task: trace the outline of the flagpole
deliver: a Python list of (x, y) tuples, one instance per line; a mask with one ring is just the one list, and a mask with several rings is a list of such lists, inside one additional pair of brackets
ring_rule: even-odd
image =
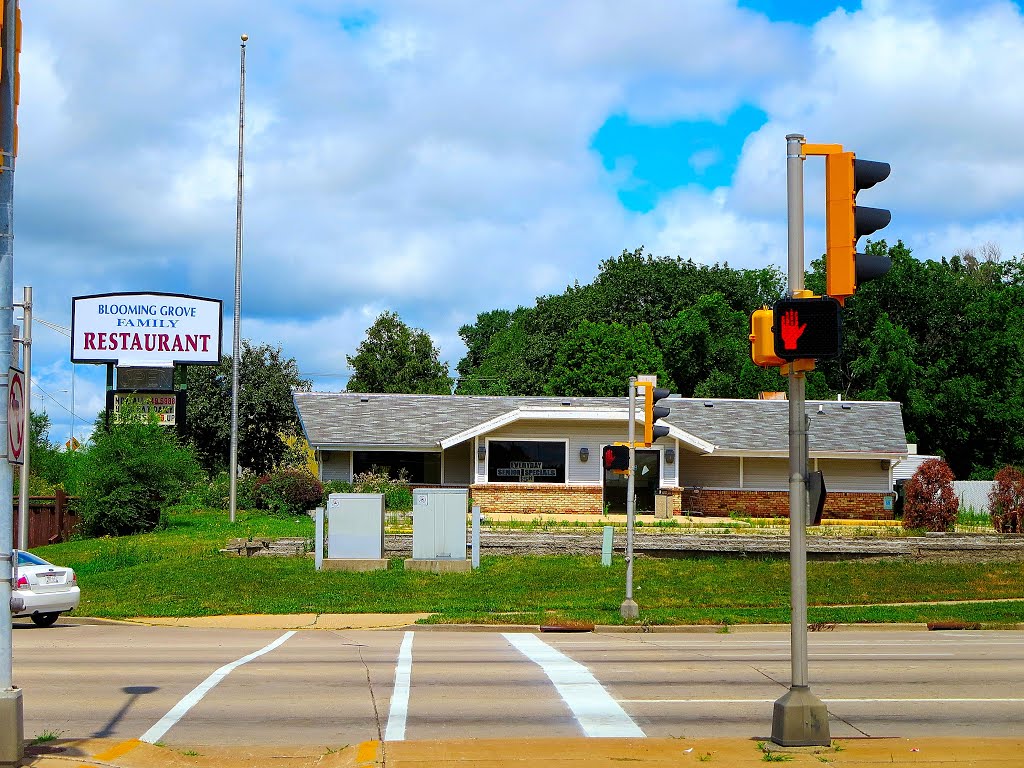
[(240, 364), (240, 324), (241, 288), (244, 154), (245, 74), (245, 59), (247, 34), (242, 34), (240, 49), (239, 128), (237, 187), (234, 303), (233, 345), (232, 350), (232, 392), (230, 458), (230, 522), (235, 522), (237, 505), (238, 443), (238, 411)]

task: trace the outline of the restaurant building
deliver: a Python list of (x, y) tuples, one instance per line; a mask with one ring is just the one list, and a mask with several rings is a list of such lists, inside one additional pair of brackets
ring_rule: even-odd
[[(601, 457), (604, 446), (628, 439), (628, 398), (564, 397), (515, 397), (295, 392), (294, 399), (305, 436), (316, 453), (322, 481), (347, 480), (374, 467), (405, 472), (413, 486), (436, 485), (469, 487), (474, 504), (489, 512), (600, 514), (625, 510), (626, 477), (603, 470)], [(669, 398), (670, 415), (659, 422), (670, 426), (669, 435), (637, 451), (636, 497), (638, 512), (654, 512), (657, 506), (671, 514), (788, 516), (788, 402), (780, 400)], [(886, 519), (893, 517), (892, 465), (908, 454), (899, 402), (808, 401), (810, 469), (823, 471), (828, 494), (824, 517)]]

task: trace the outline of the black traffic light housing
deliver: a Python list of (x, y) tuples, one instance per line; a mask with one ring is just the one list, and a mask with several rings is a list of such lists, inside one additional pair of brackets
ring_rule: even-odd
[(603, 468), (607, 471), (627, 471), (629, 468), (629, 447), (626, 445), (609, 445), (604, 448), (602, 455)]
[(829, 359), (839, 357), (842, 349), (842, 332), (841, 309), (838, 301), (830, 297), (815, 297), (811, 298), (784, 298), (775, 303), (773, 311), (774, 352), (777, 357), (784, 361)]
[(827, 494), (822, 471), (815, 471), (808, 474), (807, 481), (809, 499), (808, 518), (808, 525), (817, 526), (821, 524)]

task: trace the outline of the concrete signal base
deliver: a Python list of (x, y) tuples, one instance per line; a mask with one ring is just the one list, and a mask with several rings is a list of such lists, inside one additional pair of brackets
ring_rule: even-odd
[(0, 766), (12, 766), (19, 765), (24, 756), (24, 749), (23, 702), (21, 689), (15, 688), (6, 690), (0, 690)]
[(811, 693), (808, 686), (792, 686), (789, 691), (774, 703), (772, 734), (772, 741), (781, 746), (829, 746), (831, 742), (827, 709), (824, 703)]
[(466, 559), (459, 560), (453, 559), (415, 559), (409, 558), (404, 561), (404, 568), (408, 571), (418, 571), (438, 573), (469, 572), (472, 568), (472, 564), (470, 560)]
[(361, 572), (379, 570), (387, 570), (389, 565), (389, 560), (385, 558), (381, 559), (353, 559), (325, 558), (322, 562), (322, 570), (337, 570), (357, 572)]

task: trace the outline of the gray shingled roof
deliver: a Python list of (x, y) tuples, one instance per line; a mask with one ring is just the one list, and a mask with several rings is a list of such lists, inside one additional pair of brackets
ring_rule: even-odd
[[(716, 451), (784, 451), (788, 449), (788, 421), (789, 405), (787, 401), (676, 399), (667, 402), (672, 410), (666, 421), (716, 445)], [(906, 453), (906, 437), (899, 403), (892, 402), (826, 401), (808, 401), (806, 411), (810, 417), (809, 449), (813, 452)]]
[[(561, 407), (606, 409), (628, 407), (628, 398), (512, 397), (295, 392), (294, 399), (305, 434), (313, 447), (348, 446), (425, 448), (436, 447), (443, 440), (522, 407)], [(666, 422), (716, 446), (716, 452), (748, 451), (761, 452), (787, 451), (788, 441), (788, 401), (672, 398), (662, 402), (672, 409)], [(813, 401), (807, 403), (807, 413), (811, 417), (810, 448), (812, 452), (873, 453), (906, 454), (906, 438), (899, 402)]]

